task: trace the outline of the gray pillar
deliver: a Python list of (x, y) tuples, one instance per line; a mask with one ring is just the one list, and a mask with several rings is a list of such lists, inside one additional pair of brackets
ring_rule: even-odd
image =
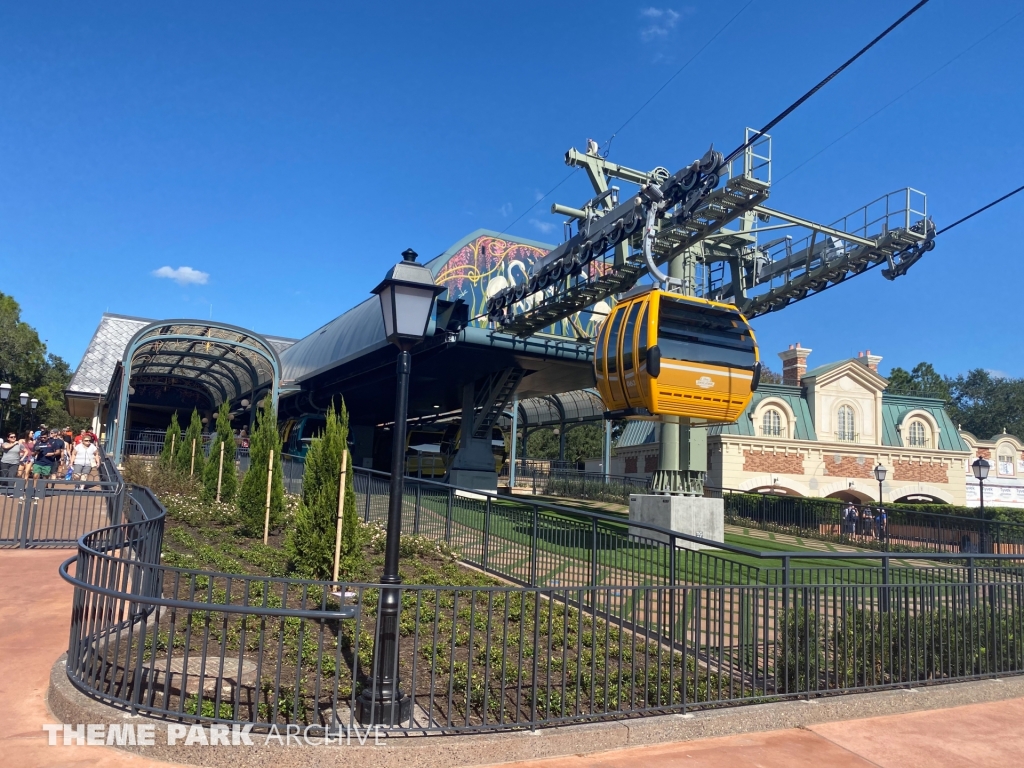
[(564, 462), (565, 460), (565, 447), (566, 431), (564, 422), (560, 422), (559, 427), (559, 461)]
[(515, 488), (516, 478), (516, 471), (518, 428), (518, 395), (513, 395), (513, 412), (511, 434), (511, 456), (509, 472), (509, 489)]
[(611, 442), (612, 425), (610, 420), (604, 420), (605, 434), (603, 464), (605, 481), (607, 482), (610, 476)]

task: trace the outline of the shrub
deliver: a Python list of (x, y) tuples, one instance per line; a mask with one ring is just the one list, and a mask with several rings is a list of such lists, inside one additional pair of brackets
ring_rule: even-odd
[(172, 416), (171, 421), (166, 431), (163, 447), (159, 458), (159, 462), (162, 467), (169, 468), (174, 464), (174, 450), (177, 449), (180, 438), (181, 432), (176, 410)]
[(270, 452), (274, 452), (274, 458), (270, 504), (270, 529), (279, 529), (283, 523), (285, 507), (281, 460), (281, 440), (277, 429), (276, 414), (271, 403), (271, 398), (267, 395), (257, 413), (255, 426), (250, 439), (250, 466), (242, 480), (238, 495), (238, 501), (242, 531), (249, 536), (262, 536), (267, 498), (267, 474)]
[(196, 490), (196, 483), (195, 479), (179, 472), (172, 466), (166, 466), (160, 463), (140, 457), (129, 456), (124, 459), (122, 473), (125, 480), (130, 483), (150, 488), (154, 493), (161, 497), (168, 495), (187, 495), (194, 494)]
[[(203, 478), (204, 460), (202, 433), (202, 424), (198, 412), (194, 408), (189, 426), (176, 452), (175, 465), (178, 471), (188, 476)], [(192, 466), (193, 457), (193, 442), (194, 446), (194, 471)]]
[[(312, 440), (305, 459), (302, 499), (296, 512), (295, 524), (286, 543), (293, 569), (309, 578), (332, 579), (342, 452), (346, 449), (349, 432), (349, 416), (342, 400), (340, 412), (335, 410), (333, 404), (328, 409), (324, 432)], [(354, 487), (354, 475), (350, 455), (346, 478), (341, 550), (341, 559), (346, 573), (350, 573), (357, 567), (360, 554), (359, 525)]]
[[(232, 502), (237, 490), (238, 480), (235, 465), (236, 446), (230, 424), (230, 411), (228, 403), (224, 402), (220, 406), (216, 422), (216, 434), (211, 443), (210, 452), (203, 476), (203, 500), (209, 502), (217, 499), (218, 477), (220, 474), (220, 501), (225, 502)], [(222, 444), (224, 453), (224, 465), (221, 473), (220, 454)]]

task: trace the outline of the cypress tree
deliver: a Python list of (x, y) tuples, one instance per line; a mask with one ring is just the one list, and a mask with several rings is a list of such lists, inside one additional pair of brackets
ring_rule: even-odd
[[(340, 411), (336, 411), (332, 403), (327, 413), (325, 431), (312, 440), (305, 458), (302, 499), (296, 511), (295, 526), (289, 535), (286, 545), (293, 569), (309, 578), (332, 579), (342, 450), (347, 447), (349, 428), (349, 416), (342, 400)], [(347, 466), (341, 549), (340, 571), (350, 571), (354, 558), (358, 557), (360, 544), (351, 455)]]
[(193, 476), (202, 479), (204, 467), (204, 458), (202, 436), (202, 424), (198, 412), (194, 409), (186, 432), (176, 452), (175, 465), (178, 471), (188, 476), (192, 467), (192, 444), (195, 439), (195, 462)]
[(166, 468), (171, 468), (174, 463), (174, 457), (172, 449), (177, 450), (181, 437), (181, 432), (176, 410), (172, 416), (171, 421), (166, 431), (163, 447), (159, 459), (159, 466)]
[(238, 501), (242, 531), (251, 536), (262, 535), (267, 497), (267, 475), (270, 450), (274, 452), (270, 510), (270, 529), (278, 528), (283, 524), (284, 510), (284, 493), (281, 458), (281, 440), (278, 432), (276, 415), (267, 396), (258, 410), (254, 429), (250, 439), (250, 466), (242, 480), (238, 494)]
[(231, 427), (231, 421), (228, 403), (224, 402), (219, 409), (216, 422), (216, 432), (211, 442), (210, 450), (203, 476), (203, 499), (207, 502), (213, 501), (217, 498), (218, 475), (220, 471), (220, 446), (224, 444), (224, 459), (220, 497), (222, 502), (233, 502), (237, 489), (238, 481), (235, 463), (236, 445)]

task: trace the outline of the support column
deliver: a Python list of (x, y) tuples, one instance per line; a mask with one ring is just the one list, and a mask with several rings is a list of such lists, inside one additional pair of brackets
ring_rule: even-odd
[(485, 490), (493, 492), (497, 491), (497, 475), (490, 434), (483, 438), (477, 438), (473, 436), (476, 415), (475, 402), (475, 385), (471, 382), (463, 386), (463, 402), (458, 451), (453, 459), (449, 475), (451, 484), (476, 490)]
[[(659, 467), (652, 480), (652, 490), (658, 493), (702, 496), (707, 468), (706, 443), (706, 427), (691, 427), (688, 420), (665, 416), (661, 425)], [(695, 252), (687, 251), (673, 258), (668, 265), (668, 276), (682, 280), (686, 295), (693, 295), (695, 291)]]
[(516, 480), (516, 469), (519, 413), (518, 415), (518, 395), (513, 395), (513, 402), (512, 400), (513, 411), (511, 433), (511, 455), (509, 473), (509, 487), (510, 491), (515, 488)]
[(610, 420), (604, 420), (605, 431), (604, 440), (603, 464), (605, 483), (609, 481), (610, 475), (611, 445), (612, 424)]

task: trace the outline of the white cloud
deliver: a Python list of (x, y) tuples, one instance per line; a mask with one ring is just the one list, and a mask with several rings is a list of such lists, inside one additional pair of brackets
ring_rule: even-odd
[(986, 371), (992, 378), (1003, 379), (1007, 379), (1012, 378), (1006, 372), (996, 369), (986, 369)]
[(182, 286), (192, 284), (204, 285), (208, 282), (209, 274), (205, 272), (194, 269), (188, 266), (182, 266), (175, 269), (168, 266), (163, 266), (152, 273), (154, 277), (165, 278), (173, 280)]
[(544, 193), (539, 190), (535, 190), (534, 193), (534, 198), (535, 202), (539, 202), (540, 201), (545, 197)]
[(535, 218), (532, 218), (528, 221), (544, 234), (550, 234), (556, 229), (556, 225), (550, 222), (546, 222)]
[(507, 218), (513, 211), (513, 207), (511, 203), (505, 202), (499, 209), (499, 211), (502, 216)]
[(640, 13), (641, 17), (650, 23), (640, 31), (641, 38), (645, 41), (666, 37), (677, 24), (682, 15), (678, 12), (668, 8), (647, 7), (642, 9)]

